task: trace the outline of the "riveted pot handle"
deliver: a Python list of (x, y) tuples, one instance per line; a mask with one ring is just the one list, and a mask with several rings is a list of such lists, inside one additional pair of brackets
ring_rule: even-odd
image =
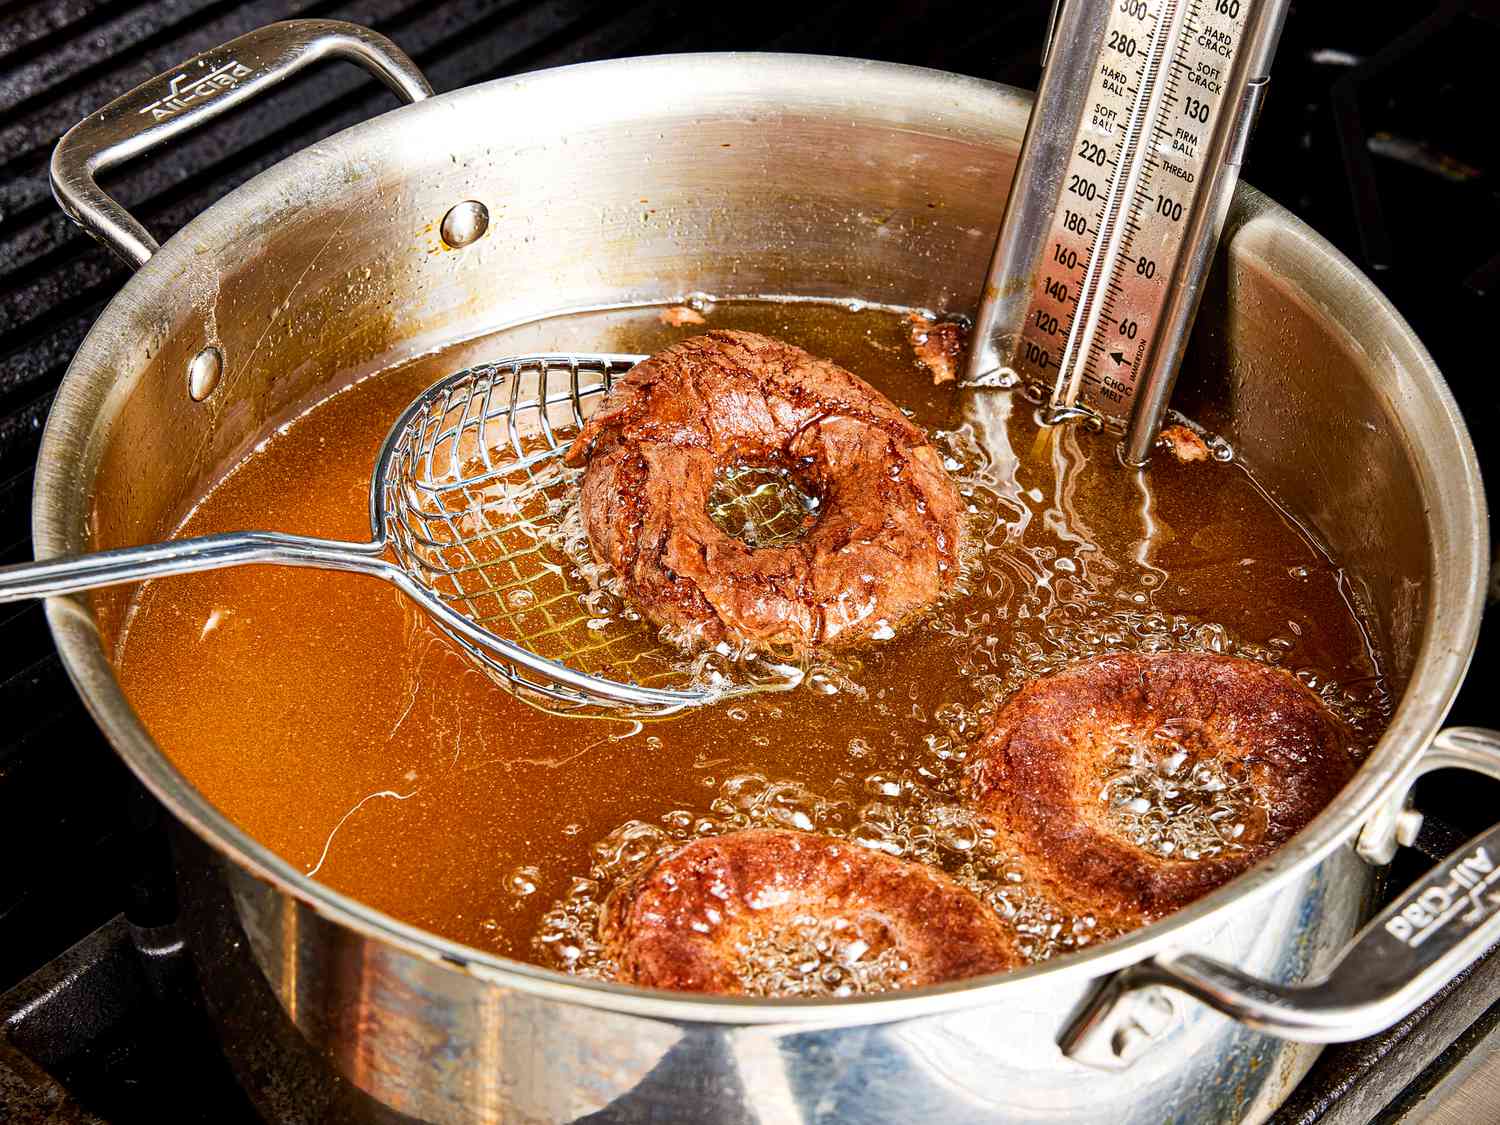
[(72, 127), (57, 144), (51, 162), (51, 184), (62, 211), (134, 268), (142, 266), (160, 246), (144, 227), (97, 185), (96, 174), (148, 151), (246, 101), (311, 64), (327, 58), (344, 58), (361, 64), (405, 100), (412, 103), (432, 95), (431, 88), (413, 62), (391, 40), (351, 23), (327, 20), (296, 20), (271, 24), (198, 55), (172, 71), (154, 77)]
[[(1344, 1042), (1372, 1035), (1404, 1018), (1500, 940), (1500, 824), (1461, 847), (1400, 896), (1354, 937), (1322, 979), (1294, 987), (1262, 981), (1207, 957), (1189, 953), (1162, 953), (1112, 976), (1059, 1040), (1066, 1054), (1090, 1065), (1113, 1069), (1126, 1067), (1148, 1046), (1155, 1033), (1147, 994), (1132, 995), (1159, 985), (1179, 990), (1254, 1028), (1282, 1038), (1308, 1042)], [(1408, 781), (1440, 768), (1466, 768), (1500, 779), (1500, 732), (1476, 728), (1452, 728), (1439, 733), (1416, 764)], [(1387, 801), (1367, 823), (1357, 844), (1361, 856), (1375, 863), (1389, 862), (1397, 843), (1413, 843), (1421, 816), (1405, 807), (1409, 784)]]

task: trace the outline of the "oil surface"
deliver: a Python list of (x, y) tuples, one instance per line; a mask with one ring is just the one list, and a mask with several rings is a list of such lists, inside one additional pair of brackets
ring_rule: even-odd
[[(887, 394), (933, 435), (969, 504), (968, 555), (963, 588), (893, 639), (813, 665), (798, 689), (743, 697), (659, 723), (561, 718), (535, 710), (493, 687), (395, 590), (368, 578), (298, 569), (245, 568), (163, 580), (143, 587), (120, 649), (121, 676), (135, 708), (175, 764), (228, 816), (304, 872), (391, 915), (484, 950), (589, 974), (609, 972), (593, 932), (604, 896), (658, 854), (695, 835), (757, 824), (816, 829), (943, 867), (1010, 919), (1031, 959), (1110, 936), (1089, 917), (1064, 915), (1038, 896), (958, 794), (968, 747), (994, 709), (1027, 680), (1090, 654), (1128, 649), (1232, 651), (1290, 668), (1351, 723), (1363, 751), (1382, 730), (1390, 709), (1381, 671), (1337, 568), (1237, 463), (1158, 460), (1146, 477), (1119, 468), (1111, 438), (1072, 430), (1040, 443), (1033, 408), (1018, 391), (939, 388), (914, 360), (904, 317), (887, 310), (734, 301), (707, 309), (709, 327), (743, 327), (781, 337), (849, 367)], [(367, 539), (369, 472), (384, 434), (406, 403), (438, 377), (487, 357), (541, 350), (649, 351), (704, 328), (663, 326), (652, 309), (559, 318), (453, 348), (362, 381), (280, 429), (205, 498), (180, 529), (183, 535), (255, 528)], [(1161, 854), (1219, 854), (1257, 824), (1241, 784), (1169, 746), (1105, 766), (1098, 794), (1100, 816)], [(866, 936), (840, 933), (836, 920), (772, 943), (755, 958), (756, 988), (839, 993), (880, 987), (883, 953)]]

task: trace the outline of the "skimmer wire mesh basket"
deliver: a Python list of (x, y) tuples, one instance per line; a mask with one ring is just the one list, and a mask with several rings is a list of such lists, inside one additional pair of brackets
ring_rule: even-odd
[(568, 541), (581, 542), (576, 500), (581, 471), (563, 465), (563, 454), (614, 381), (643, 357), (632, 355), (544, 355), (478, 366), (444, 380), (441, 393), (426, 395), (413, 406), (384, 455), (379, 520), (398, 565), (458, 615), (491, 634), (513, 640), (551, 667), (541, 668), (477, 643), (439, 614), (436, 622), (476, 663), (505, 686), (551, 708), (578, 709), (597, 706), (597, 680), (609, 682), (616, 700), (643, 710), (666, 710), (702, 702), (705, 694), (668, 687), (683, 671), (650, 627), (620, 604), (602, 613)]

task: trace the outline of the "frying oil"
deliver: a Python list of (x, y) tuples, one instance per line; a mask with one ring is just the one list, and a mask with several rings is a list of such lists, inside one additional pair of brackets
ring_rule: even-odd
[[(974, 742), (998, 707), (1024, 683), (1088, 655), (1121, 650), (1234, 652), (1291, 669), (1351, 725), (1361, 754), (1382, 730), (1391, 706), (1379, 661), (1338, 567), (1234, 460), (1157, 461), (1145, 475), (1121, 469), (1110, 437), (1067, 428), (1040, 442), (1034, 407), (1018, 390), (939, 387), (915, 361), (904, 315), (871, 307), (741, 301), (705, 306), (709, 326), (761, 330), (833, 359), (870, 381), (930, 433), (966, 500), (967, 544), (962, 582), (934, 611), (881, 644), (814, 657), (794, 689), (743, 696), (667, 720), (568, 719), (537, 711), (497, 689), (391, 587), (355, 575), (254, 567), (167, 579), (144, 586), (120, 649), (121, 675), (134, 706), (175, 764), (232, 819), (304, 872), (395, 917), (491, 952), (597, 977), (612, 971), (595, 931), (607, 895), (685, 840), (759, 824), (823, 832), (946, 870), (1011, 922), (1026, 957), (1037, 960), (1111, 936), (1092, 916), (1068, 914), (1045, 900), (961, 797), (960, 781)], [(224, 478), (182, 524), (182, 535), (259, 528), (350, 539), (366, 538), (369, 473), (385, 431), (406, 403), (439, 376), (489, 357), (547, 350), (651, 351), (705, 328), (671, 326), (650, 309), (559, 317), (424, 357), (360, 382), (281, 429)], [(1189, 858), (1231, 853), (1263, 814), (1243, 779), (1165, 739), (1105, 756), (1090, 801), (1115, 832), (1162, 856)], [(903, 969), (878, 923), (868, 918), (806, 919), (743, 950), (746, 987), (798, 994), (842, 994), (886, 988)], [(816, 514), (816, 502), (763, 473), (726, 481), (714, 500), (719, 526), (787, 542)], [(629, 611), (607, 593), (582, 607), (601, 618)]]

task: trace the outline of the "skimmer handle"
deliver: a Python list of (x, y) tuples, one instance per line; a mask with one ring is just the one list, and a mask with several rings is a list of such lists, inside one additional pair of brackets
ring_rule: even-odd
[(349, 571), (391, 578), (402, 572), (381, 557), (382, 543), (361, 544), (267, 532), (244, 532), (183, 539), (157, 544), (49, 559), (44, 561), (0, 567), (0, 603), (62, 595), (165, 576), (244, 565), (275, 564)]
[[(1347, 1042), (1380, 1032), (1414, 1011), (1500, 939), (1500, 827), (1499, 823), (1452, 854), (1413, 887), (1401, 894), (1348, 944), (1324, 977), (1308, 984), (1288, 986), (1260, 980), (1220, 962), (1192, 953), (1163, 953), (1114, 975), (1061, 1037), (1063, 1051), (1081, 1062), (1113, 1070), (1128, 1066), (1150, 1043), (1127, 1002), (1130, 994), (1153, 985), (1178, 989), (1253, 1028), (1282, 1038), (1308, 1042)], [(1478, 728), (1451, 728), (1438, 734), (1412, 769), (1410, 782), (1438, 768), (1465, 768), (1500, 779), (1500, 732)], [(1366, 825), (1357, 844), (1361, 856), (1374, 863), (1388, 862), (1397, 843), (1412, 844), (1421, 823), (1420, 815), (1405, 807), (1409, 784), (1389, 798)]]
[(389, 39), (354, 24), (329, 20), (295, 20), (270, 24), (192, 58), (176, 69), (152, 78), (75, 125), (57, 144), (50, 164), (53, 193), (65, 213), (134, 269), (143, 265), (160, 246), (143, 225), (98, 185), (96, 176), (230, 110), (312, 64), (326, 58), (345, 58), (363, 66), (409, 103), (431, 96), (432, 89), (414, 63)]

